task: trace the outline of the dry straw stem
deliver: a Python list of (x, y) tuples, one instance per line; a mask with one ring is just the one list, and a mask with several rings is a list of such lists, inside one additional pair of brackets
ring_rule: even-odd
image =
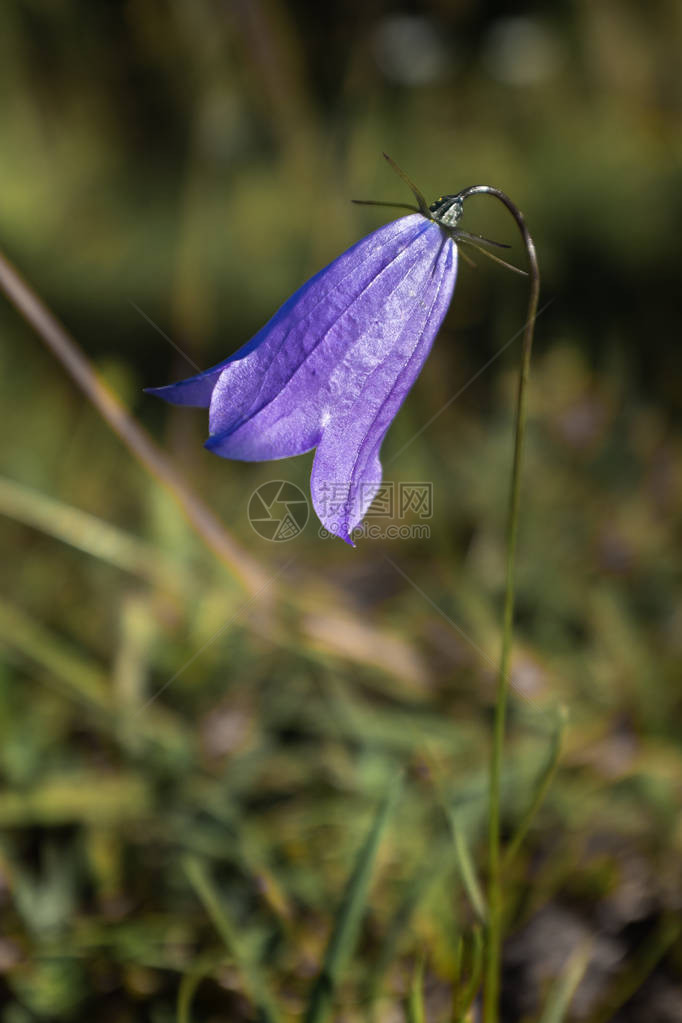
[(191, 524), (207, 545), (240, 581), (248, 593), (257, 593), (268, 581), (261, 569), (229, 534), (213, 513), (192, 491), (185, 480), (144, 429), (137, 423), (114, 393), (100, 378), (81, 351), (76, 342), (7, 259), (0, 252), (0, 286), (10, 301), (40, 336), (111, 427), (134, 455), (174, 498)]

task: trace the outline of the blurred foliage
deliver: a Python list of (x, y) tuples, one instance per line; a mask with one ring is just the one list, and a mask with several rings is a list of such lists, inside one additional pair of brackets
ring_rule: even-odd
[[(483, 180), (506, 190), (524, 210), (540, 252), (545, 308), (538, 321), (524, 490), (512, 717), (504, 802), (508, 835), (523, 818), (547, 763), (560, 703), (570, 716), (559, 773), (510, 872), (505, 1018), (674, 1021), (682, 1019), (682, 949), (679, 944), (682, 764), (680, 537), (682, 498), (678, 321), (682, 202), (682, 7), (674, 0), (510, 6), (466, 0), (393, 6), (378, 0), (310, 6), (299, 0), (167, 0), (163, 3), (7, 0), (0, 7), (1, 245), (70, 327), (102, 374), (173, 453), (199, 492), (291, 598), (273, 606), (248, 600), (4, 301), (0, 306), (2, 374), (0, 677), (0, 1007), (2, 1023), (37, 1020), (174, 1021), (179, 998), (189, 1020), (254, 1019), (254, 976), (271, 991), (285, 1021), (302, 1016), (352, 867), (398, 769), (407, 777), (379, 848), (357, 955), (339, 979), (338, 1020), (445, 1020), (476, 969), (475, 915), (460, 854), (483, 877), (486, 758), (498, 645), (516, 344), (503, 348), (523, 323), (525, 286), (498, 267), (462, 268), (452, 309), (427, 366), (384, 445), (386, 478), (434, 483), (429, 540), (362, 541), (356, 551), (317, 536), (316, 523), (288, 544), (268, 544), (252, 531), (245, 512), (250, 494), (264, 481), (284, 477), (307, 491), (310, 455), (275, 465), (222, 462), (203, 451), (204, 413), (162, 408), (140, 390), (187, 374), (188, 365), (133, 306), (137, 306), (195, 362), (208, 367), (244, 342), (305, 278), (382, 220), (379, 211), (350, 206), (351, 197), (407, 198), (380, 156), (388, 151), (430, 198)], [(480, 201), (468, 205), (466, 228), (515, 242), (505, 218)]]

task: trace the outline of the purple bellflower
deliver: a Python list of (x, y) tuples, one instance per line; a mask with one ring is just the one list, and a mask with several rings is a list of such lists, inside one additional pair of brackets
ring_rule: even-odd
[(355, 244), (301, 287), (247, 344), (226, 360), (194, 377), (148, 391), (174, 404), (209, 408), (209, 438), (204, 446), (222, 457), (246, 461), (281, 459), (316, 449), (311, 476), (311, 493), (314, 509), (326, 530), (354, 546), (351, 535), (365, 515), (383, 480), (379, 451), (387, 431), (422, 368), (451, 301), (457, 273), (459, 240), (474, 244), (484, 240), (456, 229), (463, 208), (460, 196), (446, 196), (428, 207), (422, 195), (411, 185), (420, 205), (416, 212), (385, 225)]

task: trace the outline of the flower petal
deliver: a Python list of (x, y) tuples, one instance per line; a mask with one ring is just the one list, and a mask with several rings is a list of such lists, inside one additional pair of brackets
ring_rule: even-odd
[(178, 405), (209, 408), (211, 396), (216, 383), (228, 360), (216, 366), (195, 376), (173, 384), (152, 388), (144, 388), (145, 393), (154, 395), (170, 403)]
[[(302, 300), (294, 305), (285, 317), (278, 313), (264, 330), (271, 330), (265, 354), (263, 346), (239, 363), (232, 363), (221, 375), (211, 398), (209, 449), (225, 457), (247, 460), (283, 458), (315, 448), (332, 413), (351, 394), (357, 391), (393, 340), (406, 312), (406, 304), (417, 302), (443, 235), (438, 226), (417, 214), (385, 226), (339, 258), (310, 282)], [(252, 396), (251, 408), (245, 415), (245, 390)], [(258, 394), (252, 383), (258, 379)]]
[[(457, 251), (455, 243), (434, 225), (438, 233), (436, 250), (428, 264), (428, 275), (419, 292), (418, 300), (409, 305), (400, 291), (386, 297), (386, 317), (392, 329), (386, 331), (386, 343), (376, 355), (374, 368), (366, 377), (359, 391), (352, 386), (347, 392), (353, 398), (337, 405), (324, 431), (315, 457), (311, 479), (311, 493), (315, 510), (323, 525), (332, 533), (352, 545), (351, 533), (364, 516), (381, 482), (382, 474), (379, 451), (387, 430), (422, 368), (450, 302), (456, 277)], [(398, 300), (398, 307), (394, 308), (393, 298)]]
[(210, 425), (211, 435), (234, 430), (241, 421), (254, 414), (277, 395), (281, 386), (305, 359), (309, 349), (342, 310), (344, 301), (352, 302), (391, 259), (397, 258), (430, 223), (419, 214), (391, 222), (361, 240), (303, 285), (248, 342), (229, 358), (199, 374), (176, 383), (145, 391), (175, 404), (209, 408), (215, 386), (221, 376), (225, 376)]

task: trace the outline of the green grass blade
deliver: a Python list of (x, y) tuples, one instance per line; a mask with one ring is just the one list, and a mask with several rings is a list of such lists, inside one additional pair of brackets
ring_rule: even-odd
[(557, 719), (546, 763), (536, 783), (535, 792), (530, 805), (521, 820), (504, 854), (503, 865), (508, 866), (519, 850), (537, 812), (543, 801), (555, 775), (561, 755), (562, 744), (568, 717), (566, 707), (560, 706), (557, 712)]
[(192, 971), (184, 975), (181, 981), (178, 992), (177, 1011), (177, 1023), (191, 1023), (191, 1003), (196, 990), (203, 977), (201, 972)]
[(58, 682), (60, 690), (86, 708), (97, 714), (112, 715), (112, 701), (110, 689), (105, 675), (92, 662), (18, 608), (0, 599), (0, 642), (18, 651), (28, 659), (46, 669), (52, 679)]
[(456, 857), (461, 880), (473, 908), (480, 922), (485, 924), (487, 917), (487, 909), (482, 889), (477, 877), (461, 825), (455, 811), (447, 810), (454, 841)]
[(179, 590), (189, 585), (190, 578), (163, 552), (94, 515), (87, 513), (5, 477), (0, 477), (0, 514), (30, 526), (56, 539), (121, 570), (157, 583), (168, 584)]
[(481, 930), (477, 927), (473, 932), (473, 940), (469, 979), (465, 987), (455, 995), (453, 1010), (453, 1020), (457, 1023), (464, 1023), (468, 1012), (477, 994), (481, 981), (483, 966), (483, 956), (484, 944)]
[(176, 1023), (192, 1023), (191, 1005), (197, 989), (202, 981), (224, 963), (224, 955), (209, 954), (196, 960), (183, 975), (178, 988), (176, 1011)]
[(374, 1008), (383, 980), (398, 954), (401, 941), (411, 934), (412, 922), (417, 907), (425, 900), (431, 887), (452, 869), (452, 848), (450, 838), (431, 849), (428, 864), (421, 864), (420, 868), (408, 884), (403, 898), (387, 925), (366, 987), (366, 1002)]
[(379, 807), (371, 828), (364, 843), (359, 852), (353, 871), (349, 879), (327, 946), (321, 971), (313, 987), (305, 1018), (305, 1023), (322, 1023), (328, 1014), (341, 973), (353, 954), (368, 894), (369, 886), (377, 853), (401, 787), (401, 776), (397, 776), (390, 785), (386, 795)]
[(258, 966), (245, 955), (239, 938), (222, 905), (212, 880), (203, 863), (194, 857), (186, 857), (183, 862), (186, 875), (229, 952), (234, 958), (243, 976), (250, 997), (258, 1011), (260, 1020), (264, 1023), (277, 1023), (278, 1013), (261, 975)]
[(462, 973), (462, 969), (464, 946), (464, 941), (463, 936), (460, 935), (457, 940), (455, 955), (453, 975), (453, 982), (456, 987), (460, 980)]
[(588, 1018), (587, 1023), (609, 1023), (621, 1007), (637, 992), (661, 959), (672, 945), (679, 940), (682, 932), (682, 923), (678, 913), (668, 916), (664, 916), (653, 934), (644, 944), (639, 953), (635, 955), (616, 978), (602, 1001)]
[[(46, 628), (23, 611), (0, 597), (0, 643), (17, 652), (30, 664), (36, 665), (45, 672), (45, 681), (61, 694), (78, 703), (96, 724), (110, 734), (117, 734), (120, 721), (120, 713), (108, 674), (100, 665), (69, 641)], [(137, 727), (149, 742), (177, 752), (187, 746), (188, 740), (182, 722), (166, 709), (151, 705)], [(36, 677), (42, 680), (40, 671)]]
[(415, 965), (411, 982), (408, 1005), (408, 1023), (425, 1023), (425, 1014), (423, 996), (423, 988), (424, 956), (422, 955)]
[(545, 1007), (538, 1023), (563, 1023), (574, 995), (589, 963), (590, 948), (588, 943), (579, 947), (571, 957), (565, 971), (557, 980), (550, 991)]

